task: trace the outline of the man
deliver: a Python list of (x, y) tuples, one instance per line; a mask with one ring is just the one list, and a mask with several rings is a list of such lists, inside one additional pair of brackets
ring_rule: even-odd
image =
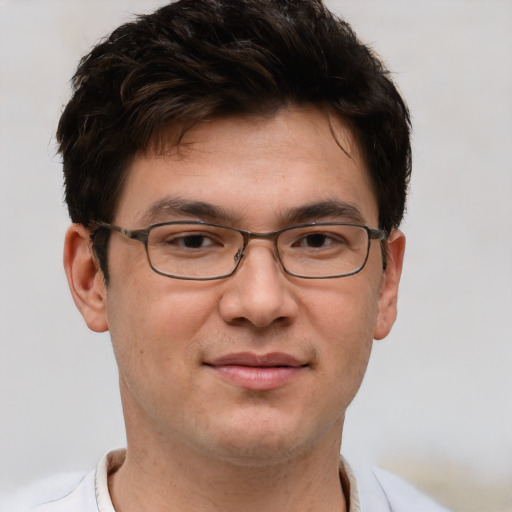
[(348, 26), (315, 0), (183, 0), (121, 27), (83, 59), (74, 78), (74, 93), (61, 118), (57, 136), (63, 158), (67, 204), (73, 224), (66, 234), (64, 264), (73, 298), (90, 330), (110, 332), (118, 366), (128, 448), (107, 454), (96, 470), (77, 483), (62, 483), (34, 508), (40, 512), (223, 511), (433, 511), (442, 509), (384, 472), (358, 482), (349, 465), (339, 457), (345, 412), (362, 382), (373, 340), (386, 337), (394, 322), (405, 239), (399, 230), (410, 172), (409, 118), (407, 109), (383, 65), (356, 37)]

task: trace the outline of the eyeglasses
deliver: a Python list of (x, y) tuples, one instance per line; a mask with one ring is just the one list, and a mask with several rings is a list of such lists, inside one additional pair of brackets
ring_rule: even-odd
[(229, 277), (236, 271), (252, 239), (268, 239), (274, 241), (274, 251), (286, 273), (299, 278), (312, 279), (339, 278), (355, 274), (362, 270), (368, 258), (371, 239), (384, 240), (389, 236), (386, 231), (353, 224), (341, 223), (314, 223), (297, 225), (265, 233), (259, 233), (241, 230), (230, 227), (197, 221), (174, 221), (151, 225), (144, 229), (130, 230), (104, 222), (97, 222), (96, 226), (117, 232), (130, 239), (142, 242), (145, 246), (149, 263), (152, 269), (159, 274), (176, 279), (201, 280), (213, 280)]

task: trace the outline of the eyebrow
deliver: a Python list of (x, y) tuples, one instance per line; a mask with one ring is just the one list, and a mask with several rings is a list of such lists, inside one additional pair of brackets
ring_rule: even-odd
[(203, 220), (219, 222), (222, 221), (231, 223), (238, 220), (238, 216), (219, 206), (209, 203), (201, 201), (188, 200), (177, 197), (166, 197), (152, 204), (142, 217), (140, 221), (144, 224), (148, 224), (167, 221), (170, 217), (181, 216), (189, 217), (192, 216)]
[(346, 221), (363, 224), (365, 221), (363, 214), (357, 206), (351, 203), (332, 199), (314, 202), (290, 209), (285, 213), (284, 218), (287, 224), (297, 224), (317, 221), (321, 219), (330, 219), (340, 221)]
[[(192, 216), (202, 220), (217, 223), (223, 223), (233, 226), (240, 226), (243, 221), (243, 215), (236, 215), (231, 211), (208, 202), (189, 200), (177, 197), (166, 197), (152, 204), (143, 215), (140, 220), (143, 225), (147, 225), (166, 221), (177, 216), (188, 217)], [(313, 222), (323, 219), (361, 224), (365, 222), (363, 214), (357, 206), (351, 203), (332, 199), (317, 201), (288, 209), (278, 214), (279, 222), (284, 226)]]

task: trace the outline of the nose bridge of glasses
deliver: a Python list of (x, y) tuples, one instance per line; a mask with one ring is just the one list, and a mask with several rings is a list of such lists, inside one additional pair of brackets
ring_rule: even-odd
[(267, 246), (271, 249), (274, 259), (282, 265), (277, 246), (277, 240), (281, 231), (275, 231), (263, 233), (259, 232), (239, 231), (243, 237), (243, 245), (237, 252), (235, 256), (235, 263), (238, 265), (247, 252), (248, 247), (251, 242), (261, 241), (263, 247)]

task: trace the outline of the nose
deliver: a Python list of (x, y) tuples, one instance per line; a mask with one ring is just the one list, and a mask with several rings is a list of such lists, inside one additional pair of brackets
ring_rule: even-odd
[(259, 328), (269, 327), (273, 324), (287, 325), (293, 322), (297, 314), (298, 308), (297, 300), (293, 291), (293, 284), (283, 270), (268, 241), (253, 240), (249, 245), (235, 274), (226, 279), (224, 292), (219, 305), (221, 316), (226, 323), (233, 324), (243, 324), (248, 323)]

